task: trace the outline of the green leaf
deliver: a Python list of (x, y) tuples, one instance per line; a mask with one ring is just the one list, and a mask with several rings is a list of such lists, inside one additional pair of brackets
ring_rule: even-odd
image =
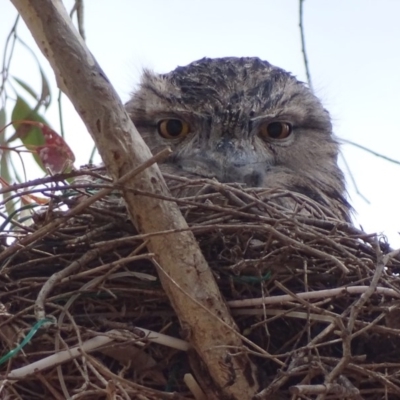
[(12, 112), (12, 117), (13, 125), (17, 132), (8, 140), (8, 144), (9, 143), (18, 138), (25, 144), (32, 145), (43, 145), (45, 141), (43, 135), (41, 131), (38, 127), (30, 126), (22, 124), (20, 121), (32, 121), (41, 122), (48, 125), (44, 118), (38, 114), (36, 110), (31, 108), (29, 105), (22, 97), (18, 96), (14, 108)]
[[(19, 138), (25, 146), (42, 146), (45, 142), (42, 132), (38, 127), (32, 126), (18, 122), (23, 120), (40, 122), (49, 126), (47, 122), (36, 110), (31, 108), (27, 102), (22, 97), (18, 96), (16, 103), (12, 112), (12, 120), (17, 122), (12, 122), (16, 132), (7, 140), (7, 144)], [(45, 171), (37, 155), (33, 153), (33, 156), (37, 164)]]
[(26, 83), (22, 81), (22, 80), (16, 77), (13, 77), (14, 80), (27, 92), (36, 100), (40, 99), (39, 98), (38, 94)]
[[(7, 183), (12, 184), (13, 178), (15, 178), (10, 171), (10, 167), (12, 167), (10, 153), (6, 149), (8, 145), (7, 142), (4, 130), (0, 136), (0, 145), (2, 150), (0, 152), (0, 175)], [(8, 192), (7, 193), (3, 193), (1, 197), (5, 205), (6, 214), (9, 216), (14, 214), (16, 210), (16, 206), (19, 204), (19, 200), (5, 201), (14, 193)], [(4, 108), (0, 110), (0, 129), (4, 127), (6, 122), (6, 113)], [(8, 223), (3, 223), (2, 228), (0, 228), (0, 232), (5, 228)]]
[[(4, 127), (6, 123), (6, 112), (4, 107), (0, 109), (0, 129), (1, 131)], [(4, 131), (2, 131), (2, 136), (4, 136)], [(0, 141), (1, 143), (1, 138)]]

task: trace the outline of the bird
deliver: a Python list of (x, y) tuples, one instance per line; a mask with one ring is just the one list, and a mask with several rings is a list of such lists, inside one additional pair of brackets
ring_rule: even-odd
[(351, 207), (347, 200), (344, 175), (338, 165), (339, 144), (332, 130), (332, 122), (328, 112), (306, 84), (296, 79), (294, 75), (257, 57), (226, 57), (222, 58), (203, 58), (164, 74), (158, 74), (150, 70), (144, 70), (140, 83), (125, 106), (131, 119), (154, 155), (168, 145), (173, 153), (160, 164), (161, 171), (193, 178), (211, 178), (223, 183), (241, 183), (247, 187), (281, 189), (300, 194), (331, 210), (335, 217), (342, 221), (350, 221)]

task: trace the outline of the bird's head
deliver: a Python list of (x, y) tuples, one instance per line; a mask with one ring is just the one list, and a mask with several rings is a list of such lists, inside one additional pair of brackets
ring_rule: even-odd
[(344, 195), (345, 188), (343, 175), (337, 164), (338, 145), (333, 136), (329, 114), (307, 86), (285, 71), (257, 58), (229, 58), (211, 59), (205, 58), (161, 76), (145, 70), (139, 89), (127, 104), (127, 109), (134, 123), (154, 154), (169, 145), (174, 152), (165, 162), (168, 171), (187, 176), (215, 178), (222, 182), (238, 182), (254, 187), (282, 188), (302, 193), (327, 206), (332, 197), (348, 208)]

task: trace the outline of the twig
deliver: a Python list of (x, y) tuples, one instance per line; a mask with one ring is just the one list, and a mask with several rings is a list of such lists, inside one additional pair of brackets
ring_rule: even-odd
[[(17, 27), (20, 17), (21, 16), (17, 15), (16, 19), (8, 36), (6, 40), (5, 46), (2, 63), (2, 80), (0, 88), (0, 96), (2, 96), (5, 89), (5, 87), (8, 77), (10, 67), (14, 50), (15, 44), (17, 37), (16, 31)], [(11, 47), (10, 54), (7, 60), (8, 47), (11, 43)]]
[(400, 165), (400, 161), (395, 159), (393, 159), (364, 146), (351, 141), (346, 139), (340, 138), (340, 141), (344, 143), (348, 144), (363, 150), (375, 156), (383, 159), (392, 163), (397, 164), (395, 165)]
[(42, 359), (20, 368), (10, 371), (6, 378), (9, 379), (22, 379), (30, 375), (77, 357), (82, 356), (82, 351), (87, 352), (94, 351), (98, 348), (108, 344), (116, 340), (132, 340), (132, 335), (135, 340), (148, 341), (168, 346), (184, 351), (188, 351), (188, 345), (185, 341), (166, 335), (140, 328), (136, 328), (143, 333), (143, 337), (139, 339), (133, 334), (126, 331), (122, 332), (117, 330), (113, 330), (88, 340), (79, 346), (62, 351)]
[(304, 33), (303, 18), (303, 4), (304, 0), (299, 0), (299, 25), (301, 37), (301, 41), (302, 51), (304, 63), (306, 74), (308, 85), (310, 87), (311, 91), (314, 91), (311, 79), (311, 75), (309, 69), (308, 60), (306, 50), (305, 37)]
[[(351, 286), (332, 289), (326, 289), (318, 291), (297, 293), (296, 296), (303, 299), (318, 299), (343, 295), (347, 293), (352, 294), (362, 294), (370, 290), (371, 286)], [(236, 300), (228, 301), (227, 303), (231, 308), (250, 307), (265, 304), (280, 304), (295, 300), (297, 299), (293, 296), (289, 295), (281, 295), (277, 296), (271, 296), (264, 298), (255, 298), (244, 300)], [(384, 287), (375, 287), (374, 293), (390, 296), (396, 298), (400, 298), (400, 292), (396, 290)]]
[[(65, 278), (70, 276), (74, 271), (96, 258), (105, 253), (111, 250), (115, 246), (112, 244), (101, 248), (91, 250), (85, 253), (82, 257), (78, 259), (73, 262), (67, 267), (58, 272), (55, 273), (44, 283), (35, 303), (35, 315), (38, 321), (39, 321), (45, 318), (45, 301), (48, 295), (55, 285), (60, 281)], [(132, 257), (126, 259), (126, 262), (142, 259), (148, 258), (149, 254), (145, 254)], [(118, 260), (108, 265), (109, 268), (114, 266), (114, 264), (124, 264)]]
[[(71, 217), (78, 214), (86, 208), (98, 200), (112, 192), (113, 188), (111, 187), (102, 190), (78, 204), (72, 209), (68, 211), (62, 216), (49, 223), (31, 234), (16, 242), (5, 250), (0, 255), (0, 261), (4, 260), (24, 247), (33, 243), (40, 239), (44, 236), (54, 231), (62, 225), (66, 223)], [(163, 150), (151, 158), (134, 170), (121, 177), (116, 183), (119, 186), (143, 171), (151, 165), (165, 158), (169, 154), (171, 150), (168, 148)]]

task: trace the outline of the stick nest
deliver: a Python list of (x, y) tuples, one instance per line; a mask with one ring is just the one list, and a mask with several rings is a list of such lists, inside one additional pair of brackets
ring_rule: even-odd
[[(400, 258), (381, 237), (367, 234), (333, 217), (328, 210), (299, 194), (278, 190), (256, 190), (204, 180), (193, 181), (180, 177), (166, 176), (175, 199), (195, 235), (243, 337), (247, 339), (242, 349), (232, 349), (232, 354), (246, 350), (258, 368), (260, 399), (400, 399), (400, 280)], [(183, 340), (176, 347), (170, 337), (184, 339), (179, 320), (162, 288), (151, 255), (145, 247), (148, 236), (138, 234), (130, 222), (120, 196), (114, 192), (76, 213), (72, 211), (87, 198), (112, 184), (93, 170), (85, 169), (70, 185), (59, 176), (43, 180), (40, 192), (51, 200), (48, 206), (35, 208), (31, 226), (20, 223), (27, 214), (24, 206), (10, 218), (12, 230), (2, 232), (1, 243), (3, 254), (1, 277), (0, 339), (2, 351), (2, 398), (29, 399), (194, 399), (186, 379), (192, 371)], [(18, 198), (35, 191), (19, 185)], [(98, 339), (108, 341), (101, 347), (84, 347)], [(35, 234), (37, 238), (32, 244), (15, 246)], [(54, 231), (50, 225), (62, 217), (64, 222)], [(148, 340), (159, 333), (167, 335), (158, 341)], [(66, 353), (66, 361), (50, 357)], [(196, 195), (181, 198), (185, 191), (191, 194), (196, 187)], [(35, 371), (25, 372), (30, 365)]]

